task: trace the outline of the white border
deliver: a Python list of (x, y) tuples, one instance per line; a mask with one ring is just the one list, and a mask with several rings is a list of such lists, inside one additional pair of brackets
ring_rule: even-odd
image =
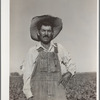
[(9, 100), (9, 13), (10, 15), (9, 10), (9, 5), (10, 1), (8, 0), (1, 0), (1, 100)]
[(97, 100), (99, 100), (99, 0), (97, 0), (97, 89), (96, 87), (97, 93)]
[[(10, 22), (10, 1), (8, 0), (1, 0), (1, 100), (9, 100), (9, 63), (10, 47), (9, 49), (10, 45), (9, 45), (10, 43), (10, 39), (9, 34), (10, 26), (9, 28)], [(97, 64), (98, 64), (97, 69), (97, 100), (99, 100), (99, 0), (97, 0), (97, 54), (98, 58), (97, 56), (98, 59)]]

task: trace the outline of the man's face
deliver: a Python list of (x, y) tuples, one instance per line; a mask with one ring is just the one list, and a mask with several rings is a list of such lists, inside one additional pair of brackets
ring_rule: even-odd
[(48, 26), (42, 25), (39, 32), (39, 38), (42, 43), (46, 44), (50, 43), (51, 39), (52, 41), (53, 35), (53, 31), (51, 26)]

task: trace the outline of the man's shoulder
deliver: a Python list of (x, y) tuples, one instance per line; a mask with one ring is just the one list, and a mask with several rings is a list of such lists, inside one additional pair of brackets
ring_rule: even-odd
[(29, 52), (36, 52), (37, 50), (37, 46), (35, 45), (36, 46), (32, 46), (29, 50)]
[(67, 48), (63, 45), (59, 43), (57, 43), (58, 51), (61, 52), (68, 52)]
[(62, 48), (61, 49), (63, 48), (62, 44), (58, 43), (54, 43), (57, 44), (58, 48)]

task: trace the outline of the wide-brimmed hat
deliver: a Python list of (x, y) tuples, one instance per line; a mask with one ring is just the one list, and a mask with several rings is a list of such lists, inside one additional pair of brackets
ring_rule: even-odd
[(37, 35), (39, 31), (38, 30), (38, 24), (46, 20), (47, 21), (49, 21), (53, 26), (53, 39), (58, 35), (62, 28), (62, 20), (60, 18), (51, 16), (52, 15), (41, 15), (43, 16), (39, 16), (33, 17), (31, 22), (30, 29), (30, 34), (32, 39), (38, 41), (39, 41), (38, 36)]

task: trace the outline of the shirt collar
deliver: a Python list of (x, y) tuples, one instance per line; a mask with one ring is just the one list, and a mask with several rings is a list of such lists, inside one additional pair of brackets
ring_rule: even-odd
[[(40, 42), (36, 45), (36, 49), (39, 49), (41, 47), (45, 50), (47, 49), (45, 48), (41, 45), (41, 42)], [(53, 42), (52, 40), (50, 44), (49, 51), (53, 46), (56, 47), (57, 47)]]

